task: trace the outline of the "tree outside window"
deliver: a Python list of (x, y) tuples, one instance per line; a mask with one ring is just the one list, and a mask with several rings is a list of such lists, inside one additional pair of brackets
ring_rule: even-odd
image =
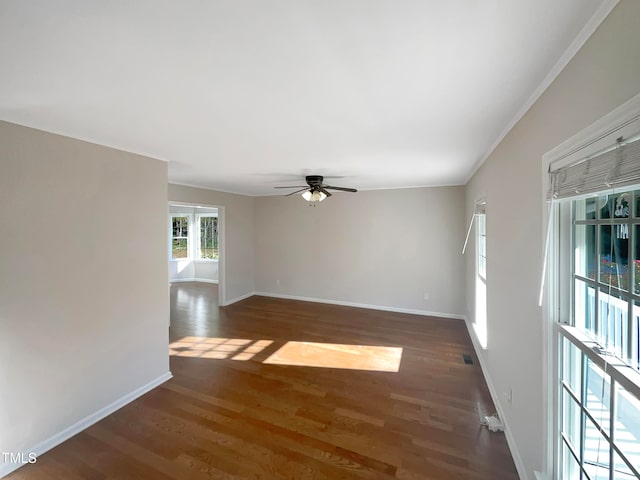
[(172, 216), (172, 231), (171, 254), (171, 259), (184, 259), (189, 258), (189, 218), (186, 216)]
[(199, 215), (197, 218), (199, 237), (198, 248), (198, 258), (204, 260), (217, 260), (219, 257), (218, 234), (218, 216), (209, 216)]

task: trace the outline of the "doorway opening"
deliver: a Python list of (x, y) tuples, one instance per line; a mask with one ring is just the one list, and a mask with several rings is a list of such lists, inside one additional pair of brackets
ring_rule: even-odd
[(212, 289), (217, 289), (218, 305), (224, 305), (225, 283), (224, 213), (224, 207), (211, 205), (190, 204), (178, 202), (169, 202), (168, 211), (168, 272), (170, 285), (185, 282), (196, 282), (204, 285), (209, 284)]

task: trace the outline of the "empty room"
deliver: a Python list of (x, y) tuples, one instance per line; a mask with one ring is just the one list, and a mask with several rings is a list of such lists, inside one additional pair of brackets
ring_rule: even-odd
[(640, 478), (640, 6), (639, 0), (339, 1), (290, 0), (81, 2), (0, 0), (0, 469), (0, 477), (12, 480), (348, 479), (627, 480)]

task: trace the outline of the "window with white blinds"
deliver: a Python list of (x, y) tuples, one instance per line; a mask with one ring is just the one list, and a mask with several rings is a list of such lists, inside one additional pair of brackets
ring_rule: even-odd
[(550, 187), (547, 198), (560, 199), (595, 193), (605, 190), (620, 188), (638, 183), (640, 179), (640, 135), (628, 140), (620, 138), (617, 144), (602, 151), (582, 159), (570, 165), (550, 171)]
[(558, 305), (552, 311), (565, 313), (553, 319), (558, 323), (559, 369), (558, 403), (560, 407), (557, 423), (558, 443), (558, 479), (637, 479), (640, 475), (640, 135), (626, 140), (621, 138), (607, 148), (563, 167), (550, 170), (548, 198), (552, 199), (557, 217), (553, 222), (558, 264), (549, 266), (555, 271)]

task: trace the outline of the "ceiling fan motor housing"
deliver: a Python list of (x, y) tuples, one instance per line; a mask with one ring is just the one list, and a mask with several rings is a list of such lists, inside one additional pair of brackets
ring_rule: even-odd
[(310, 175), (305, 177), (307, 184), (311, 187), (320, 187), (322, 184), (323, 180), (323, 176), (317, 175)]

